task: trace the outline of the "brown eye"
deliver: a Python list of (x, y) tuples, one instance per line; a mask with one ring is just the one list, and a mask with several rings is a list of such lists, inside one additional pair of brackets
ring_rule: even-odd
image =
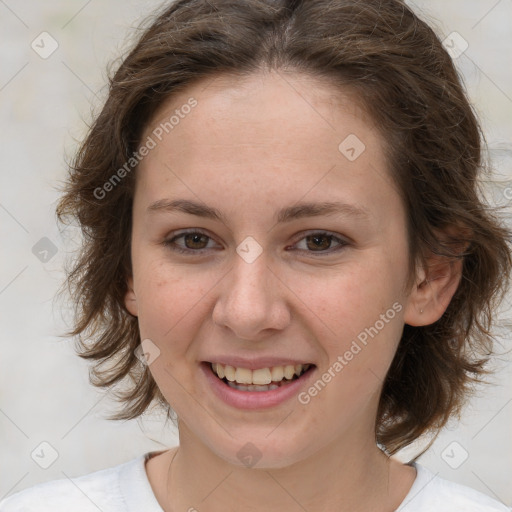
[(333, 236), (319, 235), (311, 235), (306, 237), (307, 243), (308, 248), (314, 251), (318, 249), (322, 250), (323, 249), (329, 249), (332, 241)]
[[(333, 253), (338, 251), (349, 245), (348, 242), (333, 234), (326, 232), (314, 232), (305, 236), (295, 244), (299, 251), (303, 252), (316, 253), (320, 255)], [(333, 241), (336, 245), (333, 249), (332, 247)], [(303, 243), (302, 247), (299, 246)]]
[(207, 242), (208, 236), (198, 233), (192, 233), (188, 234), (182, 235), (185, 243), (185, 246), (190, 249), (202, 249), (206, 248), (205, 241), (207, 246)]
[[(194, 253), (200, 253), (212, 248), (208, 247), (208, 243), (212, 238), (199, 231), (189, 231), (178, 234), (170, 239), (165, 240), (163, 243), (164, 246), (172, 250), (177, 252), (193, 254)], [(180, 243), (176, 242), (181, 239), (184, 240)]]

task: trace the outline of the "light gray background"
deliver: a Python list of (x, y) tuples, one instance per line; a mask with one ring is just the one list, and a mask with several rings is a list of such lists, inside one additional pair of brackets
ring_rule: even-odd
[[(105, 95), (106, 64), (127, 48), (126, 37), (146, 14), (150, 13), (160, 2), (133, 0), (39, 2), (35, 0), (0, 0), (0, 119), (2, 139), (0, 155), (0, 213), (2, 249), (0, 272), (0, 305), (2, 316), (0, 363), (0, 498), (40, 482), (76, 476), (121, 463), (145, 452), (176, 444), (176, 432), (154, 415), (140, 421), (110, 422), (103, 418), (116, 406), (111, 399), (88, 385), (87, 364), (74, 354), (72, 342), (58, 336), (66, 330), (64, 320), (69, 314), (62, 302), (52, 303), (61, 280), (64, 261), (77, 238), (73, 227), (60, 234), (53, 217), (60, 181), (65, 177), (65, 155), (71, 155), (76, 147), (74, 140), (82, 138), (93, 107), (98, 110)], [(465, 52), (455, 60), (482, 121), (502, 181), (488, 183), (488, 196), (511, 213), (512, 195), (504, 192), (512, 183), (511, 159), (512, 127), (512, 0), (418, 0), (413, 3), (424, 18), (431, 21), (443, 38), (455, 31), (469, 43)], [(492, 360), (497, 370), (492, 386), (479, 389), (479, 396), (470, 402), (460, 424), (453, 423), (419, 461), (442, 477), (468, 485), (512, 505), (512, 384), (511, 356), (504, 356)], [(44, 60), (31, 47), (31, 42), (46, 30), (60, 45), (53, 54)], [(31, 250), (45, 236), (59, 251), (46, 262), (40, 261)], [(59, 455), (49, 469), (41, 469), (30, 454), (52, 451), (41, 442), (48, 442)], [(511, 311), (506, 306), (500, 315), (503, 349), (511, 347)], [(422, 443), (399, 454), (404, 461)], [(467, 451), (468, 457), (457, 470), (449, 466), (461, 462)]]

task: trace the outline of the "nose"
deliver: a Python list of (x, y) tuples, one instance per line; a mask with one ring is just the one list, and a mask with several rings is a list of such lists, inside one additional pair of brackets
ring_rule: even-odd
[(239, 339), (254, 340), (267, 336), (271, 331), (282, 330), (289, 324), (291, 316), (286, 300), (289, 290), (279, 277), (277, 271), (269, 267), (268, 261), (262, 253), (255, 261), (249, 263), (236, 254), (233, 267), (219, 284), (220, 288), (218, 297), (212, 315), (215, 324), (230, 329)]

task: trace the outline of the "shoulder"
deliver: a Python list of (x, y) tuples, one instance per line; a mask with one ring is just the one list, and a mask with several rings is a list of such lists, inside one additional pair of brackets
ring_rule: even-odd
[(70, 512), (98, 512), (98, 510), (120, 511), (125, 510), (123, 496), (119, 485), (120, 475), (124, 472), (130, 471), (139, 461), (139, 457), (129, 462), (74, 478), (64, 478), (38, 484), (14, 494), (0, 501), (0, 512)]
[(512, 509), (501, 502), (487, 495), (467, 486), (444, 479), (419, 464), (413, 464), (417, 471), (417, 477), (408, 494), (396, 512), (425, 512), (429, 511), (444, 512), (512, 512)]

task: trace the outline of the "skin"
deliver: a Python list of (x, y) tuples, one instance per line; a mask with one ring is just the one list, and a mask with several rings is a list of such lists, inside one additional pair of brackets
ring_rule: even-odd
[[(240, 79), (225, 75), (200, 81), (163, 103), (148, 126), (142, 140), (192, 96), (199, 104), (153, 148), (138, 166), (133, 211), (132, 253), (133, 271), (125, 301), (128, 310), (138, 317), (142, 339), (150, 339), (160, 352), (149, 367), (160, 389), (179, 417), (180, 450), (167, 450), (150, 459), (145, 468), (153, 490), (164, 511), (195, 509), (208, 512), (243, 510), (287, 511), (320, 510), (330, 511), (395, 510), (407, 494), (415, 478), (415, 469), (383, 454), (375, 443), (374, 422), (383, 381), (397, 347), (405, 323), (424, 326), (440, 319), (459, 283), (461, 268), (431, 257), (434, 273), (418, 269), (414, 285), (406, 290), (407, 260), (406, 214), (384, 157), (382, 136), (351, 94), (307, 75), (272, 71)], [(365, 329), (373, 325), (396, 302), (403, 307), (315, 398), (305, 405), (294, 398), (267, 410), (247, 411), (228, 406), (212, 393), (198, 365), (218, 354), (289, 356), (313, 362), (319, 378)], [(333, 200), (355, 205), (367, 211), (366, 219), (337, 214), (308, 217), (277, 225), (273, 217), (278, 210), (301, 201), (316, 202)], [(226, 223), (177, 211), (148, 212), (148, 206), (161, 199), (188, 199), (219, 209), (226, 218)], [(179, 254), (163, 244), (182, 229), (197, 228), (210, 237), (199, 241), (182, 237), (174, 242), (197, 253)], [(337, 148), (349, 134), (356, 134), (366, 147), (358, 158), (350, 162)], [(235, 250), (247, 236), (252, 236), (263, 248), (260, 257), (248, 264)], [(249, 441), (258, 448), (261, 458), (255, 467), (246, 468), (236, 453)], [(319, 230), (328, 231), (348, 243), (338, 251), (339, 241), (320, 238), (320, 250), (307, 236)]]

